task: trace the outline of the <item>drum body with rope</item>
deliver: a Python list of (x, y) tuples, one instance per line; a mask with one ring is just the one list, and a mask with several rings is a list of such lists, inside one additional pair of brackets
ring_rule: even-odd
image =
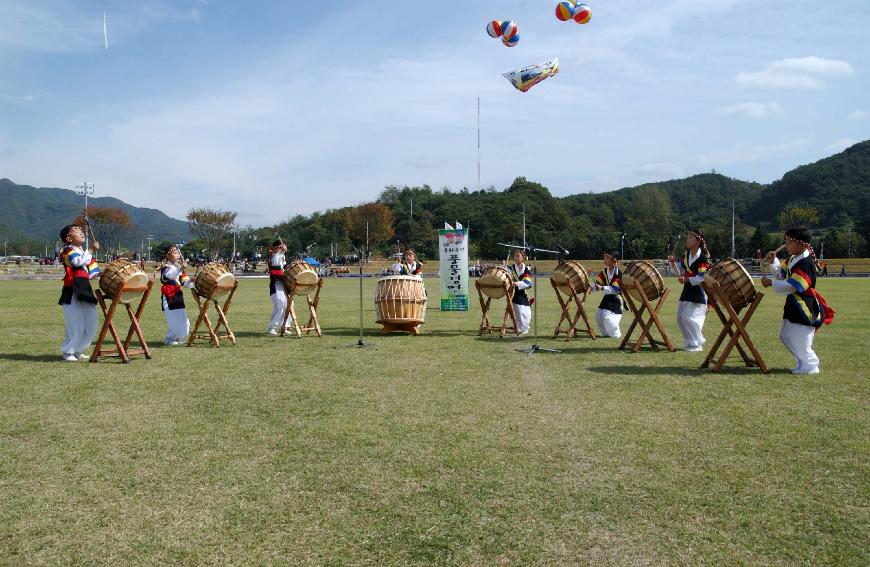
[(716, 263), (706, 272), (704, 279), (708, 286), (714, 281), (718, 283), (731, 306), (737, 311), (751, 304), (757, 293), (756, 289), (750, 275), (740, 263), (733, 259), (727, 259)]
[(377, 315), (377, 324), (421, 324), (425, 322), (425, 315), (427, 300), (425, 289), (422, 278), (415, 276), (388, 276), (378, 280), (376, 291), (375, 300)]
[(574, 293), (583, 293), (589, 286), (589, 281), (587, 272), (579, 262), (569, 260), (560, 262), (556, 267), (551, 275), (551, 279), (553, 283), (562, 294), (570, 296), (572, 293), (571, 288), (573, 287)]
[(319, 277), (314, 267), (303, 260), (298, 259), (291, 262), (285, 267), (283, 279), (284, 283), (290, 295), (307, 295), (316, 290), (318, 285)]
[(629, 263), (623, 273), (622, 281), (626, 284), (627, 291), (632, 297), (639, 298), (635, 285), (640, 286), (649, 300), (657, 299), (664, 291), (664, 282), (662, 276), (652, 264), (643, 260)]
[(226, 265), (216, 262), (211, 262), (199, 270), (194, 277), (194, 286), (198, 294), (203, 297), (214, 299), (219, 299), (229, 294), (235, 282), (235, 277)]
[[(148, 284), (148, 275), (142, 271), (138, 264), (126, 258), (118, 258), (106, 266), (99, 279), (99, 286), (104, 295), (113, 299), (120, 292), (119, 302), (128, 304), (143, 295), (144, 289)], [(121, 291), (124, 286), (139, 289), (139, 291)]]
[(488, 265), (483, 267), (478, 283), (479, 283), (481, 292), (489, 298), (498, 299), (505, 296), (505, 284), (509, 289), (513, 284), (513, 279), (510, 270), (504, 266), (498, 265)]

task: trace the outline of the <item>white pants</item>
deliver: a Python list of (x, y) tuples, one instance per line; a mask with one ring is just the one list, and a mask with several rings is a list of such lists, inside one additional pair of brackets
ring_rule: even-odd
[(65, 331), (64, 342), (60, 349), (63, 355), (83, 353), (90, 345), (94, 338), (98, 324), (97, 305), (80, 301), (73, 295), (70, 305), (63, 304)]
[(164, 339), (164, 343), (168, 344), (174, 341), (182, 342), (186, 340), (189, 334), (190, 324), (185, 309), (181, 309), (169, 310), (167, 304), (166, 298), (161, 296), (163, 311), (167, 324), (168, 329)]
[(702, 346), (705, 342), (702, 332), (704, 322), (707, 311), (707, 305), (703, 304), (685, 301), (679, 301), (677, 311), (677, 322), (680, 328), (684, 341), (685, 348), (697, 348)]
[(784, 319), (782, 322), (779, 338), (795, 358), (797, 364), (796, 368), (802, 371), (809, 371), (813, 370), (819, 366), (819, 359), (812, 347), (815, 334), (815, 328), (810, 326), (797, 324)]
[(519, 331), (522, 333), (528, 332), (530, 327), (531, 313), (531, 307), (512, 303), (514, 313)]
[[(270, 295), (273, 306), (273, 311), (271, 320), (269, 326), (269, 331), (273, 331), (280, 332), (287, 305), (287, 298), (282, 281), (275, 281), (275, 289), (276, 293)], [(292, 317), (288, 316), (286, 327), (289, 328), (292, 324)]]
[(621, 320), (622, 315), (613, 312), (607, 309), (599, 308), (596, 313), (596, 322), (600, 336), (617, 338), (621, 337), (621, 333), (619, 325)]

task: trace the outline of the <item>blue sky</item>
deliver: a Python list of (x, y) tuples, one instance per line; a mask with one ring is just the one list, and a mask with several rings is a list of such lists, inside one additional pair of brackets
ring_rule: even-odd
[[(715, 170), (733, 177), (767, 183), (800, 164), (811, 162), (870, 136), (870, 4), (865, 0), (803, 1), (675, 0), (656, 3), (627, 0), (591, 0), (593, 20), (584, 26), (554, 19), (555, 1), (321, 2), (196, 0), (109, 0), (108, 9), (109, 50), (103, 50), (102, 0), (0, 0), (0, 175), (28, 185), (72, 187), (87, 174), (99, 195), (112, 195), (138, 206), (157, 207), (180, 219), (194, 205), (238, 210), (241, 224), (265, 225), (302, 213), (373, 200), (387, 184), (477, 188), (476, 99), (481, 97), (482, 185), (504, 188), (518, 175), (546, 184), (555, 195), (604, 190)], [(555, 57), (559, 58), (562, 72), (525, 93), (514, 90), (501, 73)], [(520, 25), (520, 45), (508, 49), (484, 33), (490, 19), (513, 19)]]

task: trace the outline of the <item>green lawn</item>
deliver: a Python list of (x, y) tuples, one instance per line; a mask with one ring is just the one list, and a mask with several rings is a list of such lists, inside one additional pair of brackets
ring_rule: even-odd
[[(870, 488), (868, 399), (870, 280), (820, 280), (820, 289), (837, 311), (837, 321), (816, 336), (823, 374), (795, 377), (783, 370), (793, 362), (777, 338), (782, 299), (768, 294), (749, 328), (773, 372), (767, 376), (732, 363), (721, 375), (698, 369), (702, 356), (685, 352), (618, 352), (615, 340), (540, 341), (565, 352), (528, 357), (514, 351), (529, 339), (475, 337), (480, 315), (476, 299), (469, 313), (442, 313), (431, 307), (422, 336), (377, 336), (372, 300), (375, 280), (365, 280), (365, 324), (375, 350), (336, 349), (357, 340), (357, 280), (329, 280), (324, 284), (320, 314), (324, 337), (270, 339), (264, 333), (271, 309), (265, 280), (242, 281), (229, 316), (239, 344), (215, 349), (205, 343), (192, 348), (159, 346), (165, 327), (156, 297), (148, 304), (142, 324), (155, 349), (152, 361), (61, 364), (58, 349), (63, 333), (58, 282), (0, 282), (0, 564), (25, 565), (235, 564), (388, 565), (460, 564), (465, 565), (867, 565), (870, 561)], [(543, 280), (540, 319), (544, 336), (549, 337), (558, 315), (552, 288)], [(667, 302), (664, 317), (672, 339), (679, 343), (674, 296)], [(709, 345), (721, 327), (712, 312), (704, 329)]]

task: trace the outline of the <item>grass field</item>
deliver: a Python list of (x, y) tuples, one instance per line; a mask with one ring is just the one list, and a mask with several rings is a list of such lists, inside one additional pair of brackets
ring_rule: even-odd
[[(820, 289), (837, 312), (835, 324), (821, 330), (816, 339), (823, 374), (793, 377), (784, 370), (793, 362), (777, 339), (782, 300), (769, 293), (749, 327), (773, 372), (767, 376), (732, 363), (721, 375), (698, 369), (702, 356), (685, 352), (618, 352), (614, 339), (540, 342), (565, 352), (528, 357), (514, 351), (530, 339), (475, 337), (480, 315), (476, 300), (469, 313), (443, 313), (430, 307), (423, 336), (376, 336), (372, 298), (375, 280), (365, 280), (365, 329), (376, 350), (338, 349), (357, 340), (357, 280), (327, 280), (319, 316), (325, 337), (269, 338), (264, 333), (271, 309), (265, 280), (242, 281), (229, 316), (239, 344), (215, 349), (205, 344), (190, 348), (157, 346), (165, 328), (158, 302), (152, 298), (142, 322), (155, 351), (153, 361), (63, 364), (57, 351), (63, 333), (58, 282), (0, 282), (0, 564), (19, 565), (427, 565), (867, 565), (870, 561), (870, 423), (868, 419), (870, 280), (820, 280)], [(551, 287), (541, 288), (540, 319), (543, 335), (549, 337), (559, 315)], [(666, 305), (664, 318), (672, 339), (679, 343), (674, 296)], [(704, 329), (709, 344), (721, 328), (712, 312)]]

